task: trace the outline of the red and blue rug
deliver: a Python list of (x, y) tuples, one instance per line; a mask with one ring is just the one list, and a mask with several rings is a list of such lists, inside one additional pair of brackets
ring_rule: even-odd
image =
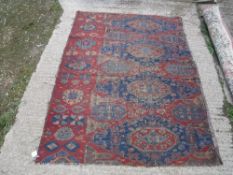
[(207, 111), (196, 66), (193, 61), (184, 34), (181, 18), (177, 17), (171, 18), (166, 17), (124, 14), (78, 12), (64, 52), (50, 104), (43, 133), (38, 151), (36, 162), (45, 163), (104, 164), (141, 166), (186, 165), (215, 165), (220, 163), (220, 158), (214, 144), (209, 125)]

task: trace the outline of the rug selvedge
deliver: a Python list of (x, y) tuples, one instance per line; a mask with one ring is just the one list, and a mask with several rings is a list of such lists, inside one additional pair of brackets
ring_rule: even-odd
[(63, 56), (49, 108), (36, 162), (45, 163), (106, 164), (140, 166), (185, 165), (215, 165), (221, 163), (209, 127), (207, 111), (196, 67), (192, 60), (184, 35), (180, 18), (176, 17), (172, 18), (164, 17), (127, 14), (114, 14), (100, 13), (78, 12)]

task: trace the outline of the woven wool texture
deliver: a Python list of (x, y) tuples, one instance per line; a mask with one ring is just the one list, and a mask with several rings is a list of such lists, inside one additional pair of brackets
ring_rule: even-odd
[(221, 66), (231, 95), (232, 98), (233, 96), (233, 48), (232, 39), (230, 34), (227, 30), (224, 23), (223, 22), (219, 11), (219, 7), (214, 5), (204, 5), (202, 6), (201, 7), (201, 12), (207, 24), (209, 32), (219, 60)]
[(37, 162), (44, 163), (63, 163), (106, 164), (140, 166), (183, 165), (215, 165), (220, 163), (220, 159), (213, 141), (208, 121), (208, 116), (204, 98), (202, 94), (198, 73), (187, 45), (180, 17), (166, 17), (139, 15), (78, 12), (64, 52), (50, 104), (44, 130), (38, 152)]

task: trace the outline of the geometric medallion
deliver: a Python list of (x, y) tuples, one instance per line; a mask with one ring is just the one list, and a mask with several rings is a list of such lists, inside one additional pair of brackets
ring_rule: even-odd
[(149, 128), (145, 128), (138, 130), (137, 130), (131, 134), (131, 144), (136, 147), (142, 151), (148, 152), (149, 151), (155, 151), (155, 150), (160, 152), (166, 151), (170, 149), (174, 146), (176, 145), (176, 134), (173, 134), (172, 132), (165, 128), (153, 128), (147, 127)]
[(109, 96), (119, 97), (124, 99), (127, 101), (138, 103), (142, 105), (147, 108), (151, 108), (158, 107), (166, 103), (170, 103), (177, 99), (185, 98), (200, 93), (200, 89), (192, 86), (188, 84), (184, 86), (184, 85), (167, 78), (158, 76), (158, 75), (148, 72), (144, 72), (134, 76), (126, 77), (122, 79), (111, 81), (101, 81), (97, 83), (96, 88), (98, 92), (105, 94)]

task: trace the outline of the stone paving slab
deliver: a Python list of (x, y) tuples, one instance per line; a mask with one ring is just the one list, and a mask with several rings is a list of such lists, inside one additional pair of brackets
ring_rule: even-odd
[[(220, 175), (233, 175), (233, 150), (231, 126), (228, 119), (223, 115), (222, 110), (223, 100), (224, 96), (218, 78), (213, 59), (207, 48), (199, 27), (200, 23), (195, 5), (191, 3), (173, 2), (161, 0), (136, 0), (132, 1), (112, 0), (59, 0), (64, 10), (60, 24), (58, 24), (43, 54), (35, 72), (32, 77), (22, 99), (18, 113), (16, 117), (16, 122), (6, 137), (4, 145), (1, 149), (0, 160), (0, 174), (13, 175), (65, 175), (63, 174), (76, 175), (148, 175)], [(152, 168), (117, 166), (91, 165), (69, 165), (43, 165), (35, 164), (31, 155), (33, 151), (37, 150), (42, 132), (49, 102), (55, 81), (56, 74), (69, 33), (77, 10), (88, 11), (122, 13), (128, 13), (147, 14), (167, 16), (181, 16), (183, 20), (186, 35), (188, 43), (199, 72), (203, 90), (209, 111), (210, 119), (223, 162), (223, 166), (203, 167), (156, 167)]]

